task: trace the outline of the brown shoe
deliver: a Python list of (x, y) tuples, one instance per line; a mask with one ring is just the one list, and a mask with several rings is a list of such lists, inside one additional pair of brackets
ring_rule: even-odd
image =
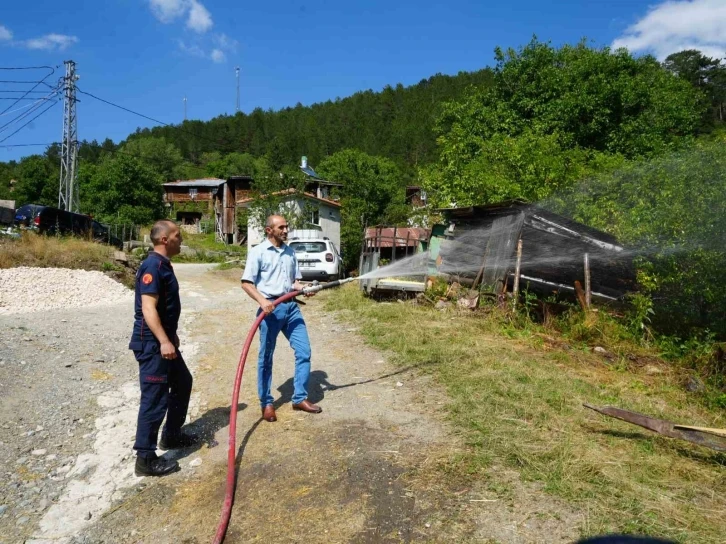
[(265, 406), (262, 410), (262, 418), (269, 422), (273, 422), (277, 421), (276, 414), (272, 404)]
[(322, 408), (310, 402), (306, 399), (299, 403), (292, 405), (293, 410), (297, 410), (304, 411), (310, 413), (316, 414), (322, 412)]

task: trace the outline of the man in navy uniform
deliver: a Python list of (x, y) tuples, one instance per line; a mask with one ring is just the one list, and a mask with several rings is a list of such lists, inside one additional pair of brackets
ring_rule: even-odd
[(156, 457), (158, 431), (166, 415), (166, 421), (159, 447), (164, 450), (188, 447), (194, 444), (195, 438), (181, 431), (187, 412), (192, 386), (192, 377), (178, 349), (179, 345), (177, 330), (181, 309), (178, 284), (169, 258), (179, 254), (182, 240), (180, 229), (170, 220), (160, 220), (153, 225), (150, 236), (154, 247), (137, 271), (135, 286), (135, 320), (130, 345), (139, 364), (141, 396), (134, 449), (137, 453), (135, 472), (136, 476), (163, 476), (179, 469), (178, 462)]
[(260, 344), (258, 362), (258, 392), (263, 419), (272, 423), (277, 420), (271, 392), (273, 357), (277, 337), (281, 331), (289, 342), (295, 354), (294, 391), (292, 398), (292, 409), (315, 414), (322, 412), (322, 408), (308, 401), (307, 388), (311, 365), (311, 348), (305, 322), (297, 303), (292, 299), (275, 307), (272, 302), (286, 293), (304, 288), (299, 281), (301, 277), (294, 250), (287, 245), (288, 225), (284, 217), (272, 214), (267, 219), (265, 227), (266, 239), (249, 252), (241, 281), (243, 290), (259, 304), (258, 314), (263, 311), (267, 316), (260, 324)]

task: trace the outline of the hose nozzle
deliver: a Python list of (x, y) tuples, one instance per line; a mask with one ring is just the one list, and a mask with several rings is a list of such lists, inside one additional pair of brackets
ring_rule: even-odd
[(344, 284), (354, 281), (359, 278), (350, 277), (346, 279), (329, 282), (322, 284), (315, 282), (309, 286), (302, 289), (303, 294), (308, 294), (315, 293), (322, 290), (338, 287)]

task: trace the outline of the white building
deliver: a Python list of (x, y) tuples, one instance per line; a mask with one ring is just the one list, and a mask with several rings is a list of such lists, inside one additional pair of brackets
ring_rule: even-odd
[[(302, 228), (306, 230), (320, 230), (320, 237), (326, 237), (335, 244), (340, 252), (340, 244), (341, 204), (335, 201), (320, 197), (315, 194), (306, 192), (301, 194), (292, 189), (273, 195), (279, 198), (282, 194), (287, 193), (281, 200), (279, 214), (298, 217), (304, 212), (309, 214)], [(265, 240), (264, 226), (257, 223), (251, 216), (248, 221), (247, 238), (248, 250)], [(245, 202), (237, 202), (242, 205), (251, 203), (252, 198)]]

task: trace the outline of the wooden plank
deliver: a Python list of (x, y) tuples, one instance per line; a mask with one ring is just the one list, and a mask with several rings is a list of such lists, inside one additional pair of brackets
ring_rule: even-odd
[(591, 306), (591, 284), (589, 254), (587, 251), (584, 255), (584, 262), (585, 284), (585, 297), (586, 307), (589, 309)]
[(577, 280), (574, 282), (576, 295), (579, 302), (584, 311), (588, 311), (588, 307), (584, 291), (580, 282)]
[(515, 274), (513, 284), (513, 303), (516, 308), (519, 292), (519, 284), (521, 269), (522, 247), (522, 240), (520, 236), (517, 245), (517, 254), (516, 259)]
[(726, 429), (722, 429), (699, 427), (695, 426), (681, 425), (674, 425), (674, 429), (681, 430), (683, 429), (688, 430), (693, 430), (702, 432), (712, 434), (726, 438)]
[(651, 417), (643, 414), (609, 406), (599, 407), (584, 403), (583, 406), (602, 414), (611, 417), (642, 427), (667, 437), (684, 440), (719, 451), (726, 451), (726, 436), (719, 434), (714, 434), (712, 429), (705, 431), (698, 427), (693, 427), (675, 424), (669, 421)]

